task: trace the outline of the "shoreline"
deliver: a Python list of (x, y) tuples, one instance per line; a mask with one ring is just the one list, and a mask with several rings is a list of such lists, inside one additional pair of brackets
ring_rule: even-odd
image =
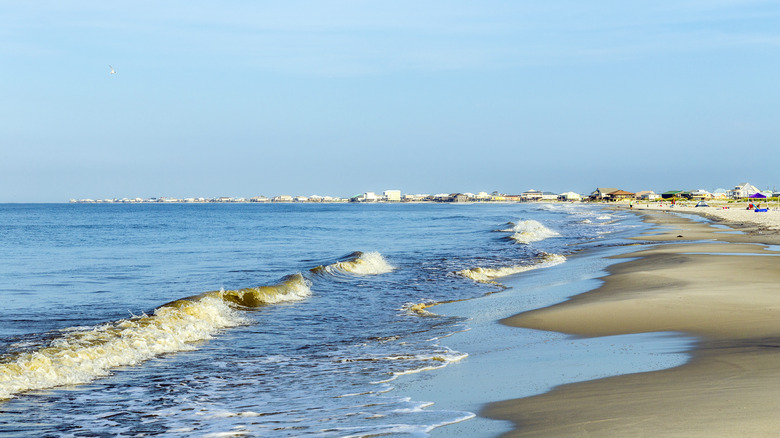
[[(467, 318), (469, 330), (448, 336), (442, 344), (457, 351), (469, 353), (467, 358), (430, 373), (411, 374), (395, 381), (395, 391), (415, 400), (435, 401), (434, 409), (464, 411), (479, 413), (484, 406), (497, 400), (530, 396), (547, 392), (559, 385), (625, 374), (665, 369), (688, 362), (692, 338), (674, 334), (643, 334), (605, 337), (597, 339), (579, 339), (560, 333), (518, 329), (501, 324), (499, 320), (509, 317), (522, 310), (541, 308), (565, 301), (569, 297), (597, 288), (608, 267), (618, 262), (608, 256), (631, 253), (637, 245), (626, 238), (638, 233), (623, 231), (622, 235), (604, 246), (593, 240), (567, 254), (567, 262), (498, 279), (504, 289), (499, 293), (490, 293), (477, 298), (437, 304), (431, 311), (442, 317)], [(512, 430), (510, 422), (496, 421), (479, 415), (469, 420), (436, 428), (429, 433), (433, 437), (463, 436), (482, 437), (495, 437)], [(651, 228), (634, 215), (630, 215), (629, 222), (645, 231)]]
[[(780, 404), (776, 396), (780, 386), (780, 317), (780, 271), (776, 270), (778, 252), (770, 250), (768, 246), (780, 244), (780, 235), (775, 224), (756, 222), (738, 210), (724, 210), (717, 215), (713, 208), (657, 208), (641, 206), (631, 210), (655, 226), (655, 230), (635, 238), (643, 242), (637, 251), (612, 257), (616, 259), (630, 259), (610, 266), (601, 286), (558, 304), (508, 317), (500, 321), (510, 327), (550, 331), (594, 339), (614, 335), (673, 332), (696, 337), (690, 360), (683, 365), (663, 370), (631, 374), (563, 385), (543, 394), (488, 404), (479, 415), (489, 418), (513, 422), (515, 429), (504, 436), (695, 436), (772, 435), (780, 424), (775, 415)], [(716, 220), (742, 232), (737, 234), (708, 222), (695, 221), (669, 212), (695, 214)], [(772, 219), (778, 212), (750, 213), (757, 219)]]

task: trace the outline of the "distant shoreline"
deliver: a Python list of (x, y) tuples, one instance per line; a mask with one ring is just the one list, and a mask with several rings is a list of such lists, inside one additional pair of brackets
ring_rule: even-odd
[(136, 201), (132, 200), (127, 201), (121, 200), (71, 200), (66, 203), (75, 204), (350, 204), (439, 204), (443, 203), (464, 204), (500, 204), (523, 203), (571, 203), (574, 201), (542, 200), (534, 201), (514, 200), (470, 200), (464, 201), (442, 200), (412, 200), (390, 201), (381, 200), (373, 201), (352, 201), (348, 199), (321, 201), (314, 201), (310, 200), (306, 201), (275, 201), (271, 200), (263, 201), (239, 200), (209, 200), (197, 201), (175, 200), (171, 201), (149, 200)]

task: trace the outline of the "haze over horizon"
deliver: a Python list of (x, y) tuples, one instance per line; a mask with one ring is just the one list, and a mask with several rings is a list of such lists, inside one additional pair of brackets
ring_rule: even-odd
[(13, 2), (2, 5), (0, 89), (3, 97), (0, 134), (0, 202), (66, 202), (71, 198), (312, 195), (351, 196), (359, 192), (401, 189), (404, 193), (562, 191), (588, 193), (600, 185), (629, 190), (716, 189), (747, 181), (762, 189), (778, 185), (780, 114), (780, 3), (744, 0), (660, 2), (494, 1), (476, 3), (464, 1), (394, 2), (367, 1), (209, 2)]

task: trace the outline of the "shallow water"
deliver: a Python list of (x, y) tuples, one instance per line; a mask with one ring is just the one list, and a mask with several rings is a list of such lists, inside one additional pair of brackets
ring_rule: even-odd
[[(690, 359), (689, 352), (695, 342), (694, 338), (676, 333), (650, 333), (590, 338), (584, 338), (553, 332), (524, 329), (502, 325), (498, 321), (523, 311), (549, 306), (598, 287), (601, 283), (597, 278), (606, 275), (605, 268), (618, 261), (606, 257), (630, 252), (635, 246), (602, 246), (570, 258), (566, 264), (503, 279), (508, 289), (499, 294), (493, 294), (471, 300), (437, 306), (429, 310), (445, 315), (469, 316), (470, 331), (455, 334), (446, 341), (453, 348), (470, 353), (467, 359), (430, 375), (417, 375), (401, 380), (397, 385), (398, 391), (410, 394), (416, 399), (436, 401), (435, 407), (444, 409), (456, 406), (478, 413), (487, 403), (530, 396), (546, 392), (559, 385), (625, 374), (658, 370), (682, 365)], [(494, 437), (513, 429), (512, 423), (476, 418), (466, 422), (452, 425), (436, 430), (434, 436)]]

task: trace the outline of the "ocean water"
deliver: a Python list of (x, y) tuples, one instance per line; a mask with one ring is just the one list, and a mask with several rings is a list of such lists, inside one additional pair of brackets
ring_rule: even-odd
[(626, 245), (626, 238), (644, 228), (634, 215), (603, 211), (596, 206), (565, 204), (75, 204), (19, 205), (0, 205), (0, 426), (0, 436), (368, 436), (385, 434), (425, 436), (439, 426), (471, 420), (475, 414), (467, 409), (443, 409), (400, 392), (394, 383), (401, 375), (428, 373), (466, 359), (469, 353), (448, 347), (449, 336), (470, 329), (466, 317), (437, 315), (426, 308), (429, 304), (470, 299), (504, 291), (501, 279), (542, 272), (589, 248)]

